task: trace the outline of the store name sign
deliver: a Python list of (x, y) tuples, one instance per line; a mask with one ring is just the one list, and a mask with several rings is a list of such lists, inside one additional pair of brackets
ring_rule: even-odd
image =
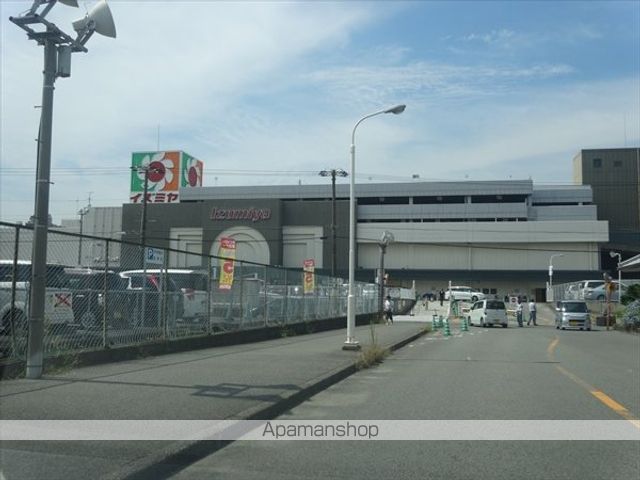
[(271, 208), (256, 208), (252, 207), (246, 208), (223, 208), (213, 207), (210, 215), (210, 219), (215, 221), (226, 220), (249, 220), (253, 222), (270, 220), (271, 216)]

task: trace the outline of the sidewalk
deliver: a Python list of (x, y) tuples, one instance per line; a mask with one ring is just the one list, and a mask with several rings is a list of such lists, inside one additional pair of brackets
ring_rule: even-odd
[[(242, 345), (215, 348), (83, 368), (56, 375), (48, 375), (39, 380), (13, 380), (0, 382), (0, 415), (2, 419), (70, 419), (137, 420), (190, 419), (194, 420), (239, 419), (269, 419), (281, 414), (296, 404), (354, 372), (357, 353), (342, 350), (346, 329)], [(162, 473), (157, 464), (172, 464), (180, 455), (197, 457), (211, 452), (222, 445), (203, 446), (203, 442), (122, 442), (95, 441), (91, 442), (26, 442), (36, 445), (28, 448), (19, 442), (3, 442), (1, 450), (3, 473), (7, 479), (34, 478), (86, 478), (88, 470), (93, 478), (126, 478), (136, 473), (152, 478)], [(403, 321), (390, 326), (376, 325), (376, 333), (379, 344), (395, 348), (418, 336), (425, 324)], [(370, 326), (356, 328), (356, 337), (364, 346), (370, 343)]]

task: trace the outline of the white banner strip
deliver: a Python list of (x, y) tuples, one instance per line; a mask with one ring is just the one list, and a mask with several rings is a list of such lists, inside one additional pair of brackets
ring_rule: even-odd
[(606, 440), (621, 440), (640, 441), (640, 422), (623, 420), (345, 420), (253, 421), (167, 420), (0, 420), (0, 441), (54, 441), (155, 440), (164, 441), (226, 440), (367, 440), (470, 441), (581, 440), (601, 441)]

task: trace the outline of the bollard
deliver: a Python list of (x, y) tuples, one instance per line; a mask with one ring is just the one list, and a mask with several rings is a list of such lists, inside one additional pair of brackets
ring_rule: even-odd
[(451, 336), (450, 326), (449, 322), (449, 318), (445, 319), (444, 324), (443, 335), (446, 336)]
[(437, 330), (439, 326), (438, 323), (438, 316), (435, 314), (434, 313), (432, 320), (432, 330), (435, 331)]
[(466, 317), (463, 317), (462, 320), (461, 327), (461, 331), (463, 332), (467, 332), (469, 331), (468, 322)]

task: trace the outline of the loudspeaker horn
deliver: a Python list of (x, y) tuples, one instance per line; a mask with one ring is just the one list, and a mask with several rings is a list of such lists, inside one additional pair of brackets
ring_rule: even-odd
[(76, 32), (80, 32), (89, 25), (89, 28), (102, 35), (113, 38), (116, 38), (116, 30), (114, 21), (109, 8), (105, 0), (102, 0), (95, 5), (87, 15), (83, 18), (73, 22), (73, 27)]

